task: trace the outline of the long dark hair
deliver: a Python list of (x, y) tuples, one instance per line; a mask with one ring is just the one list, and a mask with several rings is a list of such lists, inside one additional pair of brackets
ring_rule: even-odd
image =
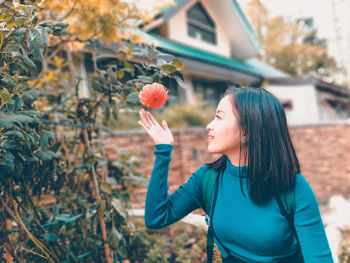
[[(264, 89), (257, 89), (237, 87), (229, 87), (222, 97), (231, 96), (233, 107), (239, 113), (237, 117), (240, 125), (242, 134), (246, 137), (246, 143), (241, 142), (240, 151), (240, 160), (243, 159), (245, 164), (248, 164), (248, 169), (240, 169), (240, 176), (241, 188), (243, 195), (242, 178), (247, 176), (248, 182), (249, 195), (253, 202), (260, 205), (268, 201), (276, 195), (293, 187), (294, 187), (296, 174), (300, 172), (299, 162), (292, 143), (288, 129), (285, 113), (283, 107), (276, 97)], [(209, 164), (209, 167), (220, 172), (226, 167), (227, 156), (223, 155), (217, 160)]]

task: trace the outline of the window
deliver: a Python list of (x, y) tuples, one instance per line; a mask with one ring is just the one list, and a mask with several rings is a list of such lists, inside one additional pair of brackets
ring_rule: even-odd
[(201, 95), (206, 102), (209, 107), (216, 107), (221, 98), (221, 97), (225, 92), (228, 86), (229, 86), (228, 83), (210, 80), (200, 79), (194, 78), (193, 80), (192, 78), (192, 83), (193, 89), (195, 94)]
[(281, 101), (281, 103), (285, 111), (292, 110), (293, 108), (293, 104), (291, 100), (285, 100)]
[(216, 44), (216, 37), (215, 24), (207, 13), (204, 8), (200, 2), (197, 2), (193, 7), (188, 10), (186, 14), (187, 20), (188, 34), (192, 37), (214, 44)]

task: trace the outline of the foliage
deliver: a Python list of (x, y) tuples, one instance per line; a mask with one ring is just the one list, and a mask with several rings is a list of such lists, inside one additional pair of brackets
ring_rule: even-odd
[(247, 15), (250, 19), (252, 25), (264, 49), (262, 56), (264, 61), (281, 70), (292, 75), (307, 75), (312, 74), (329, 75), (336, 71), (336, 60), (328, 55), (326, 44), (324, 40), (317, 37), (317, 30), (306, 26), (302, 26), (302, 21), (297, 21), (287, 22), (283, 17), (276, 17), (270, 18), (267, 9), (260, 0), (251, 0), (247, 5)]
[[(115, 161), (106, 155), (101, 141), (102, 117), (106, 120), (119, 118), (119, 109), (125, 107), (138, 107), (138, 92), (143, 85), (153, 82), (161, 82), (166, 78), (176, 77), (176, 72), (184, 66), (177, 60), (167, 61), (160, 58), (161, 54), (152, 48), (128, 49), (129, 53), (118, 52), (118, 63), (104, 67), (99, 67), (96, 58), (92, 59), (94, 67), (89, 79), (76, 78), (75, 65), (85, 51), (72, 52), (70, 44), (81, 36), (69, 33), (67, 22), (51, 20), (42, 21), (38, 18), (48, 10), (38, 6), (37, 1), (0, 1), (1, 16), (0, 39), (0, 95), (1, 99), (0, 110), (0, 232), (0, 252), (8, 261), (12, 258), (17, 262), (77, 262), (81, 260), (96, 262), (111, 261), (111, 254), (117, 262), (127, 257), (128, 237), (133, 233), (133, 226), (128, 220), (129, 197), (136, 183), (142, 182), (143, 175), (137, 170), (140, 165), (135, 155), (120, 154)], [(85, 81), (92, 87), (91, 96), (80, 97), (81, 85)], [(51, 206), (44, 206), (50, 196), (54, 199)], [(91, 39), (85, 39), (85, 44), (92, 43)], [(76, 5), (86, 3), (75, 1)], [(59, 8), (51, 11), (59, 13)], [(102, 21), (98, 14), (95, 18)], [(134, 62), (126, 59), (131, 57)]]
[(128, 254), (128, 259), (132, 262), (155, 263), (164, 262), (175, 263), (206, 262), (206, 252), (205, 248), (206, 242), (206, 230), (201, 227), (199, 228), (180, 222), (159, 230), (152, 230), (148, 229), (144, 226), (143, 219), (132, 219), (133, 222), (136, 228), (136, 232), (131, 238), (132, 245), (129, 247)]
[(158, 115), (155, 116), (160, 120), (166, 119), (169, 127), (178, 129), (188, 127), (197, 127), (195, 126), (205, 127), (210, 122), (211, 122), (215, 115), (215, 108), (208, 107), (204, 100), (198, 96), (192, 103), (188, 103), (184, 105), (174, 105), (168, 108), (164, 109), (165, 110)]
[(149, 23), (154, 18), (152, 14), (173, 3), (163, 0), (162, 1), (156, 0), (148, 1), (148, 5), (153, 6), (152, 11), (145, 9), (140, 9), (137, 5), (135, 1), (111, 0), (96, 1), (94, 0), (47, 0), (42, 2), (41, 7), (45, 12), (41, 12), (42, 20), (66, 20), (69, 24), (68, 29), (76, 39), (99, 39), (108, 43), (115, 42), (119, 42), (122, 40), (127, 40), (138, 44), (142, 39), (139, 34), (135, 34), (135, 29), (142, 23)]
[(350, 230), (348, 230), (342, 232), (342, 237), (341, 246), (339, 252), (339, 256), (340, 262), (347, 263), (349, 263), (350, 261)]

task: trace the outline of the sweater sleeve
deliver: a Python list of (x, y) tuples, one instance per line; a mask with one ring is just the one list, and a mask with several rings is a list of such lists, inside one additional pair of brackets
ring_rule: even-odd
[(332, 263), (333, 259), (326, 235), (323, 223), (320, 214), (317, 201), (310, 186), (301, 174), (297, 174), (295, 191), (296, 205), (296, 209), (294, 217), (295, 227), (299, 240), (305, 263)]
[(205, 165), (203, 166), (195, 172), (193, 174), (186, 183), (179, 187), (175, 192), (170, 195), (168, 193), (169, 186), (167, 182), (168, 178), (169, 165), (171, 160), (171, 154), (173, 146), (169, 144), (155, 144), (156, 150), (154, 153), (156, 156), (155, 162), (148, 187), (145, 204), (145, 226), (152, 229), (158, 229), (169, 225), (179, 220), (194, 210), (201, 206), (200, 199), (201, 201), (201, 185), (205, 169)]

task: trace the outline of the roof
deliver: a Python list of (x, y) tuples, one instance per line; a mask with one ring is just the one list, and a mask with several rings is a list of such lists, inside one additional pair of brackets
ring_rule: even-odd
[[(258, 54), (262, 47), (256, 35), (247, 18), (241, 8), (239, 4), (236, 0), (218, 0), (212, 8), (215, 9), (216, 13), (220, 15), (220, 19), (226, 24), (234, 26), (234, 28), (230, 28), (226, 33), (230, 37), (231, 41), (231, 45), (235, 46), (235, 48), (239, 52), (235, 55), (240, 59), (244, 59), (250, 57), (254, 57)], [(191, 0), (174, 0), (175, 5), (167, 7), (160, 11), (159, 15), (157, 15), (155, 21), (149, 25), (145, 27), (145, 31), (149, 31), (154, 28), (167, 21), (178, 12), (184, 8)], [(244, 40), (245, 45), (240, 44)]]
[(226, 57), (222, 56), (199, 49), (169, 40), (154, 34), (145, 34), (153, 41), (158, 42), (158, 47), (177, 56), (181, 56), (204, 62), (209, 63), (216, 65), (221, 66), (241, 72), (256, 76), (264, 79), (273, 78), (287, 77), (288, 75), (256, 59), (250, 59), (246, 61), (241, 61)]

